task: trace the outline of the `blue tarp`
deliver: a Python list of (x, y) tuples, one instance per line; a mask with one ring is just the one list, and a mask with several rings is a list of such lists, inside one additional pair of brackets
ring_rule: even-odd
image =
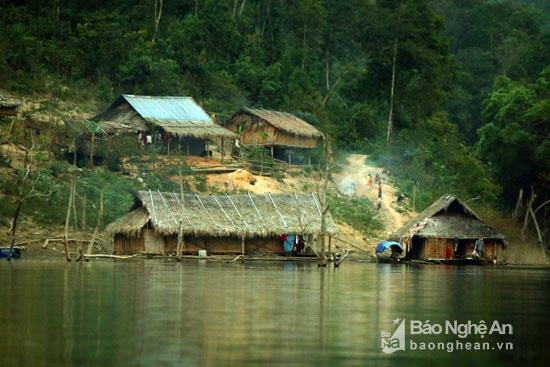
[(390, 241), (383, 241), (377, 244), (376, 249), (375, 248), (376, 253), (381, 253), (388, 249), (388, 248), (393, 247), (397, 250), (398, 253), (402, 253), (403, 249), (402, 245), (398, 242)]
[(292, 234), (288, 234), (287, 236), (286, 234), (286, 238), (284, 241), (284, 250), (287, 252), (291, 252), (293, 251), (296, 237), (296, 235)]

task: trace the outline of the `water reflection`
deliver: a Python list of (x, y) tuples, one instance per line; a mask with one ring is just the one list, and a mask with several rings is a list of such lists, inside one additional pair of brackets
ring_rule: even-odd
[[(550, 322), (544, 315), (548, 308), (549, 270), (480, 267), (438, 266), (414, 266), (383, 264), (346, 263), (340, 268), (318, 268), (315, 263), (271, 262), (222, 263), (201, 260), (178, 263), (166, 260), (111, 261), (105, 259), (83, 264), (22, 260), (0, 263), (0, 279), (6, 288), (0, 307), (0, 323), (4, 337), (4, 353), (0, 366), (201, 366), (314, 365), (319, 366), (412, 365), (516, 365), (520, 363), (542, 364), (549, 355), (544, 341)], [(442, 323), (446, 320), (497, 320), (513, 325), (513, 351), (413, 351), (409, 349), (385, 355), (381, 348), (381, 330), (393, 330), (392, 320), (398, 318)], [(419, 336), (416, 340), (429, 340), (429, 336)]]

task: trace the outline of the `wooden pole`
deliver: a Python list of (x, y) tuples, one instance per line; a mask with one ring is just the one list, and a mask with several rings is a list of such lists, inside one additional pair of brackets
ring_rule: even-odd
[(104, 209), (103, 198), (104, 200), (104, 189), (102, 188), (100, 195), (100, 210), (98, 216), (98, 220), (91, 239), (88, 245), (87, 252), (85, 252), (89, 255), (91, 254), (95, 240), (96, 237), (102, 222), (103, 215)]
[(74, 179), (71, 182), (71, 186), (68, 205), (67, 208), (67, 212), (64, 231), (64, 245), (66, 257), (67, 261), (71, 261), (68, 245), (68, 230), (71, 211), (74, 192), (74, 186), (75, 184)]
[(329, 167), (332, 155), (330, 144), (330, 142), (327, 136), (325, 136), (325, 151), (326, 159), (323, 186), (320, 195), (320, 203), (322, 208), (321, 219), (321, 252), (318, 266), (326, 267), (328, 263), (325, 250), (326, 232), (326, 214), (328, 210), (328, 206), (326, 203), (326, 195), (328, 187), (329, 171)]
[(184, 193), (184, 184), (183, 171), (180, 171), (180, 187), (181, 209), (178, 236), (177, 242), (176, 257), (177, 261), (181, 261), (182, 257), (182, 252), (184, 244), (183, 226), (184, 206), (185, 208), (184, 198), (185, 200)]
[(413, 212), (415, 211), (415, 207), (416, 191), (416, 180), (413, 184), (413, 201), (412, 206)]

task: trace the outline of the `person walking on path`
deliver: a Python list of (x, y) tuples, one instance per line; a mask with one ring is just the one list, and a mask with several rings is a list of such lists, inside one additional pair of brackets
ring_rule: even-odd
[(369, 189), (373, 189), (373, 180), (371, 174), (369, 173), (367, 177), (367, 185)]
[(378, 198), (381, 199), (382, 199), (382, 183), (380, 182), (378, 186)]

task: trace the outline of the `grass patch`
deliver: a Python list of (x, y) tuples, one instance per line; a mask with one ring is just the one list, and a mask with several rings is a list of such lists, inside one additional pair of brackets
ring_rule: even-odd
[(364, 236), (371, 236), (383, 229), (383, 225), (378, 218), (376, 209), (374, 206), (368, 199), (360, 197), (353, 198), (335, 192), (329, 191), (327, 194), (327, 201), (331, 213), (334, 219), (339, 222), (343, 222), (360, 231)]

